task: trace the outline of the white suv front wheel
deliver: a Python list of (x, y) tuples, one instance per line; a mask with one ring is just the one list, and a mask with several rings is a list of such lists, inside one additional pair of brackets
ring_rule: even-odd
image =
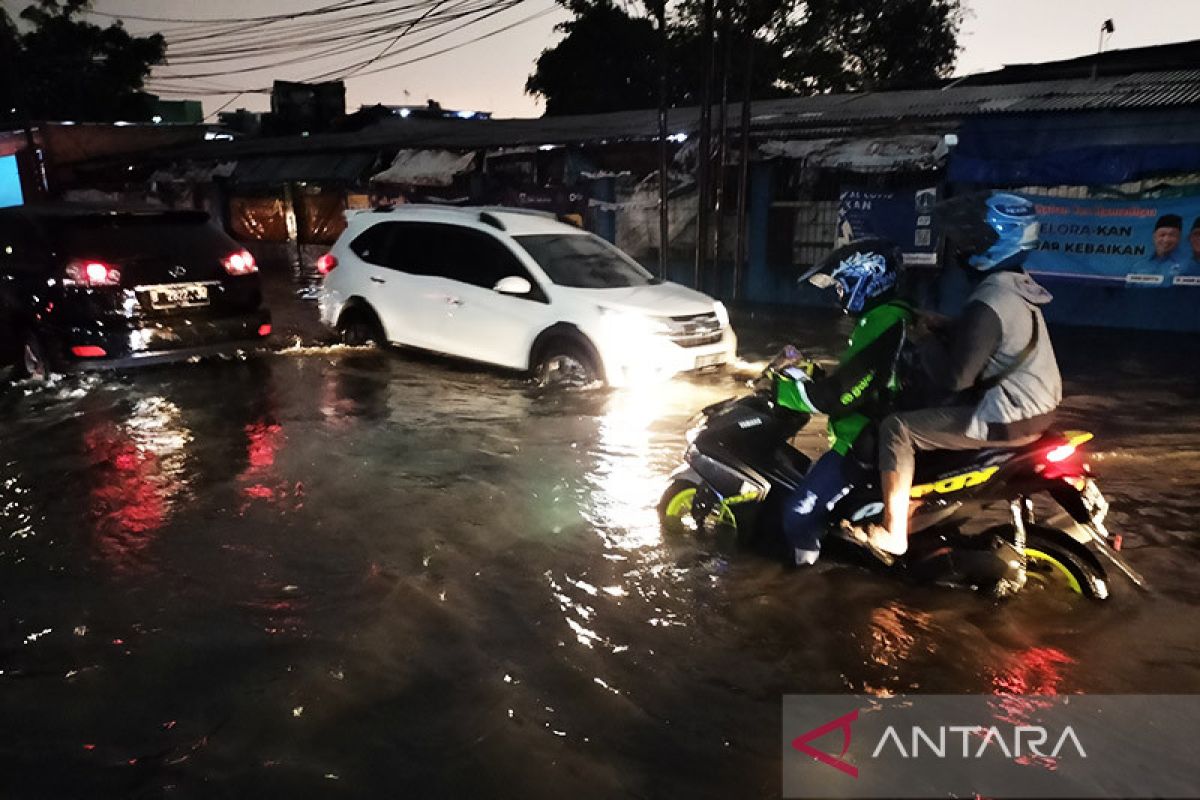
[(535, 374), (538, 384), (545, 387), (576, 386), (586, 386), (600, 379), (599, 369), (590, 353), (582, 346), (568, 340), (553, 340), (542, 348), (535, 369)]

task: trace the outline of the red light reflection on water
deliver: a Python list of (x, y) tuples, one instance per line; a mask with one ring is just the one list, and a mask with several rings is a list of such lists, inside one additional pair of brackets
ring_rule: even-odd
[[(1056, 704), (1054, 698), (1061, 693), (1065, 669), (1074, 664), (1076, 660), (1060, 649), (1051, 647), (1033, 647), (1017, 652), (1010, 660), (1006, 668), (992, 676), (992, 690), (996, 697), (992, 704), (997, 720), (1015, 726), (1035, 724), (1039, 716), (1038, 712)], [(1052, 771), (1057, 769), (1058, 761), (1055, 757), (1026, 754), (1014, 759), (1017, 764), (1038, 766)]]
[(93, 471), (94, 481), (89, 490), (89, 509), (99, 555), (119, 572), (137, 571), (144, 567), (144, 551), (154, 540), (154, 535), (164, 524), (168, 509), (168, 499), (175, 491), (169, 476), (164, 475), (158, 454), (138, 447), (114, 424), (106, 422), (90, 429), (84, 436), (84, 445), (94, 465)]
[(238, 511), (244, 514), (252, 501), (263, 501), (282, 508), (291, 498), (296, 508), (303, 506), (303, 486), (298, 483), (292, 487), (275, 472), (276, 459), (285, 439), (283, 429), (277, 422), (259, 421), (245, 426), (247, 441), (247, 466), (238, 478), (246, 484), (241, 491), (246, 500)]
[(248, 458), (249, 464), (248, 473), (255, 473), (267, 470), (274, 466), (276, 455), (279, 448), (283, 428), (279, 424), (259, 421), (246, 426), (245, 431), (248, 441)]
[(1016, 653), (1010, 661), (1006, 669), (992, 676), (993, 693), (999, 695), (1057, 695), (1064, 678), (1064, 668), (1074, 664), (1076, 660), (1060, 649), (1051, 647), (1033, 647)]

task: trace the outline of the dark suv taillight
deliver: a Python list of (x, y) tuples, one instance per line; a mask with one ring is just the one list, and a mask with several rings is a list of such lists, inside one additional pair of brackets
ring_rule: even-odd
[(227, 273), (236, 276), (240, 276), (252, 274), (258, 272), (256, 262), (252, 254), (247, 250), (243, 249), (229, 255), (222, 259), (222, 263)]
[(118, 268), (113, 265), (96, 260), (72, 260), (67, 265), (64, 271), (64, 285), (71, 286), (80, 286), (89, 288), (115, 286), (120, 286), (121, 274)]

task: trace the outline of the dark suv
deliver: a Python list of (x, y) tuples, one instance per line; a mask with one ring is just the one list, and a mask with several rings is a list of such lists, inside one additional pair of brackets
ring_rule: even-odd
[(257, 344), (270, 333), (270, 313), (263, 307), (259, 276), (251, 254), (209, 222), (208, 214), (193, 211), (141, 210), (47, 205), (0, 209), (0, 364), (15, 364), (18, 375), (42, 378), (49, 372), (92, 366), (119, 366), (221, 353)]

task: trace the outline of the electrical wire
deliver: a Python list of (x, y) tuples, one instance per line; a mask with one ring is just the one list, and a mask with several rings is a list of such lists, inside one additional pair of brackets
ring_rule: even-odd
[[(559, 10), (557, 4), (476, 36), (427, 53), (418, 51), (522, 4), (525, 0), (341, 0), (314, 8), (283, 14), (211, 19), (151, 17), (88, 11), (98, 16), (170, 24), (161, 31), (168, 40), (168, 63), (156, 67), (146, 83), (147, 90), (169, 97), (226, 96), (231, 98), (208, 117), (215, 115), (246, 94), (270, 94), (271, 85), (234, 86), (213, 78), (234, 79), (295, 65), (357, 55), (367, 48), (382, 47), (374, 55), (293, 80), (300, 82), (318, 82), (379, 74), (449, 53), (515, 28)], [(215, 68), (236, 59), (240, 62), (227, 68), (192, 72), (185, 69), (210, 64)], [(406, 41), (417, 34), (424, 34), (412, 42)]]
[[(435, 19), (427, 19), (422, 29), (441, 27), (453, 23), (461, 23), (457, 29), (469, 27), (517, 5), (526, 0), (491, 0), (484, 4), (477, 4), (464, 11), (443, 15)], [(242, 74), (272, 69), (297, 63), (314, 60), (317, 56), (310, 52), (301, 52), (295, 58), (254, 65), (246, 65), (204, 72), (182, 73), (170, 71), (170, 63), (166, 65), (168, 71), (162, 72), (162, 77), (172, 79), (200, 79)], [(359, 47), (355, 42), (342, 47), (320, 51), (320, 57), (353, 54)], [(326, 74), (337, 74), (347, 70), (364, 67), (378, 60), (382, 55), (347, 65), (331, 71)], [(446, 33), (440, 33), (391, 54), (397, 55), (446, 35)], [(254, 58), (253, 54), (242, 53), (243, 60)]]
[[(456, 33), (466, 28), (482, 22), (519, 4), (525, 0), (508, 0), (497, 8), (460, 25), (451, 33)], [(340, 69), (319, 74), (307, 79), (311, 81), (332, 80), (339, 80), (345, 75), (347, 70), (352, 70), (369, 65), (372, 60), (349, 65)], [(443, 33), (428, 37), (390, 54), (385, 60), (390, 60), (448, 35)], [(387, 67), (359, 73), (361, 75), (373, 74), (402, 64), (392, 64)]]
[(555, 12), (560, 9), (556, 6), (535, 13), (512, 23), (443, 49), (416, 57), (388, 66), (365, 72), (359, 73), (360, 77), (386, 71), (426, 60), (490, 38), (527, 23)]
[(84, 9), (85, 14), (120, 20), (132, 20), (163, 23), (204, 24), (220, 23), (225, 24), (244, 24), (248, 22), (271, 20), (287, 20), (328, 13), (332, 10), (373, 5), (387, 0), (339, 0), (339, 2), (313, 9), (285, 14), (267, 15), (255, 17), (227, 18), (196, 18), (186, 19), (142, 16), (129, 14), (117, 14), (90, 9)]
[[(300, 52), (310, 47), (342, 42), (363, 45), (390, 39), (398, 29), (403, 34), (419, 26), (423, 28), (429, 25), (457, 19), (459, 15), (448, 18), (444, 15), (431, 15), (431, 10), (446, 1), (439, 0), (420, 16), (410, 19), (400, 19), (388, 24), (381, 24), (377, 15), (372, 15), (376, 23), (367, 27), (339, 25), (340, 34), (332, 35), (323, 32), (311, 33), (305, 37), (291, 38), (279, 36), (266, 43), (252, 40), (243, 41), (226, 38), (219, 47), (213, 47), (205, 51), (179, 51), (172, 45), (168, 52), (171, 65), (183, 65), (227, 61), (232, 57), (246, 57), (248, 45), (253, 49), (253, 55), (272, 53)], [(455, 7), (461, 6), (473, 0), (459, 0)]]
[(240, 92), (212, 112), (206, 115), (203, 119), (206, 120), (216, 117), (225, 109), (238, 100), (246, 92)]

